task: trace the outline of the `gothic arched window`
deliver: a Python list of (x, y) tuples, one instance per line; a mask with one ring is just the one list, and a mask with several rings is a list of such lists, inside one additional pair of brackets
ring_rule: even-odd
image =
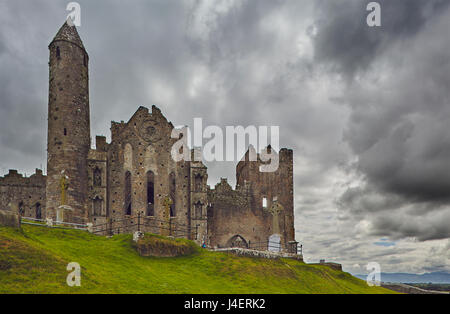
[(129, 171), (128, 170), (125, 174), (124, 187), (124, 203), (125, 215), (131, 215), (132, 211), (132, 199), (131, 194), (132, 190), (131, 177), (131, 172)]
[(172, 201), (172, 205), (170, 207), (170, 215), (171, 217), (175, 217), (176, 215), (176, 183), (175, 174), (172, 172), (169, 177), (170, 193), (170, 197)]
[(149, 171), (148, 173), (147, 171), (147, 216), (153, 216), (155, 215), (154, 210), (154, 196), (155, 190), (154, 192), (155, 182), (155, 177), (153, 172)]
[(202, 176), (198, 174), (198, 175), (195, 176), (195, 191), (197, 192), (201, 192), (202, 190), (203, 180)]
[(93, 185), (98, 187), (102, 185), (102, 177), (101, 179), (102, 174), (101, 170), (97, 167), (94, 169), (93, 176)]

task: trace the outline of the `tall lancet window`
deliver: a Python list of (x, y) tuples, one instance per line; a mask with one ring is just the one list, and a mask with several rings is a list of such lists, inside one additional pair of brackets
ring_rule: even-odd
[(169, 178), (170, 192), (170, 197), (172, 201), (172, 204), (170, 208), (170, 215), (171, 217), (175, 217), (176, 215), (176, 183), (175, 174), (173, 173), (171, 173)]
[(197, 192), (201, 192), (202, 190), (203, 179), (201, 175), (199, 174), (195, 176), (195, 191)]
[(132, 193), (131, 174), (128, 170), (125, 174), (124, 187), (124, 203), (125, 215), (131, 215), (132, 211)]
[(153, 172), (149, 171), (148, 173), (147, 171), (147, 216), (155, 216), (154, 208), (154, 197), (155, 177)]
[(97, 166), (94, 170), (93, 175), (93, 185), (97, 187), (100, 187), (102, 184), (102, 180), (101, 175), (102, 175), (101, 171)]

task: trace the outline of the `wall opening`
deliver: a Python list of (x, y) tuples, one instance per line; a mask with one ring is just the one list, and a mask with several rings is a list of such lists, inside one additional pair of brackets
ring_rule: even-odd
[(127, 171), (125, 174), (124, 195), (124, 199), (125, 215), (131, 215), (132, 209), (132, 197), (131, 193), (132, 193), (131, 179), (131, 175), (130, 171)]
[(202, 208), (203, 206), (200, 201), (195, 204), (195, 218), (197, 219), (201, 219), (202, 217)]
[(262, 202), (262, 207), (265, 209), (267, 209), (268, 204), (267, 203), (267, 198), (265, 197), (263, 197)]
[(42, 219), (42, 214), (41, 205), (40, 203), (36, 203), (36, 209), (35, 207), (36, 213), (36, 219)]
[(97, 196), (93, 201), (93, 204), (94, 216), (102, 216), (102, 204), (103, 202), (101, 198)]
[(155, 215), (154, 210), (154, 195), (155, 179), (154, 174), (152, 171), (148, 171), (150, 172), (147, 172), (147, 213), (146, 211), (147, 216), (153, 216)]
[(176, 183), (175, 174), (172, 172), (170, 175), (169, 179), (170, 191), (170, 197), (172, 201), (172, 205), (170, 207), (170, 215), (171, 217), (175, 217), (176, 215)]
[(60, 52), (60, 48), (58, 45), (56, 48), (56, 55), (57, 59), (60, 59), (61, 57)]
[(239, 235), (236, 235), (229, 239), (226, 245), (227, 247), (236, 248), (247, 248), (249, 247), (247, 242), (243, 237)]
[(18, 206), (19, 212), (19, 213), (22, 217), (24, 214), (24, 203), (21, 201)]
[(200, 192), (202, 191), (202, 187), (203, 179), (201, 175), (196, 175), (195, 178), (195, 191)]
[(93, 185), (97, 187), (100, 187), (102, 184), (102, 172), (97, 166), (94, 170), (93, 175)]

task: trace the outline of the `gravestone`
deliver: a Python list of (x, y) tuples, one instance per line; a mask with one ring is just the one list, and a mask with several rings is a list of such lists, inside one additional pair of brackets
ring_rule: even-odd
[(281, 236), (278, 234), (274, 234), (269, 237), (268, 250), (268, 251), (275, 252), (280, 252), (281, 250)]
[(0, 226), (4, 226), (11, 227), (20, 228), (21, 224), (21, 218), (19, 212), (18, 206), (14, 204), (10, 203), (7, 210), (4, 210), (0, 209)]

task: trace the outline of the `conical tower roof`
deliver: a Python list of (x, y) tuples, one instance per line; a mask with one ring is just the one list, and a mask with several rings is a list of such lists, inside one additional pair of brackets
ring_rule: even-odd
[(56, 41), (67, 41), (77, 45), (84, 50), (85, 50), (85, 48), (76, 28), (71, 22), (72, 26), (66, 21), (59, 30), (56, 35), (52, 41), (52, 43)]

